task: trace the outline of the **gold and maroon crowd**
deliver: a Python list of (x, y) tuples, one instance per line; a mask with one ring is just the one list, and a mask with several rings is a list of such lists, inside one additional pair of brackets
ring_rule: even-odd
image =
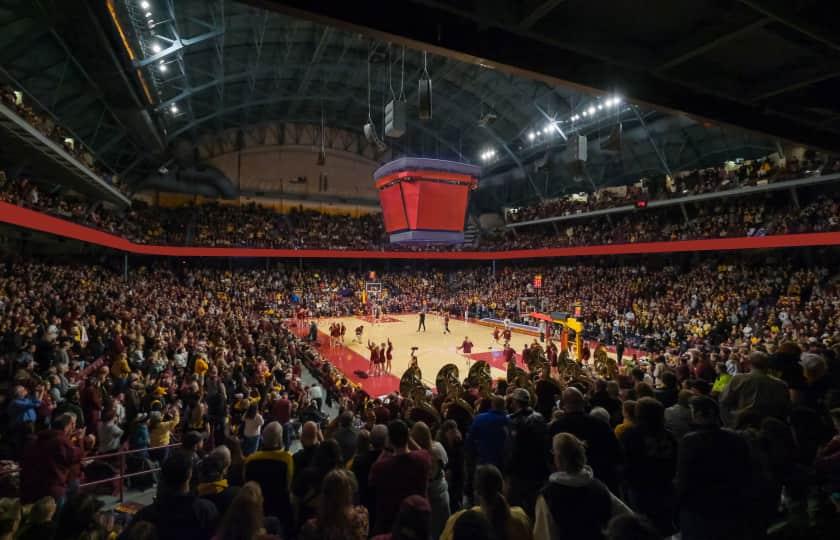
[[(411, 312), (422, 308), (528, 322), (519, 299), (537, 297), (560, 310), (580, 301), (587, 340), (608, 348), (618, 371), (606, 375), (589, 359), (577, 379), (549, 382), (549, 372), (535, 373), (533, 389), (498, 379), (488, 389), (466, 384), (463, 397), (472, 415), (451, 415), (451, 403), (429, 396), (435, 412), (418, 421), (416, 396), (368, 396), (318, 353), (327, 344), (307, 340), (308, 322), (294, 316), (305, 310), (313, 318), (363, 313), (364, 273), (319, 266), (219, 269), (161, 261), (131, 270), (127, 278), (107, 264), (66, 264), (10, 259), (0, 268), (0, 369), (5, 390), (0, 445), (4, 457), (2, 522), (8, 537), (106, 538), (324, 538), (509, 538), (664, 538), (679, 532), (684, 539), (762, 538), (771, 533), (793, 538), (828, 537), (837, 525), (840, 502), (840, 304), (836, 256), (825, 251), (814, 264), (801, 257), (650, 259), (644, 264), (509, 265), (489, 274), (487, 267), (381, 271), (385, 312)], [(102, 496), (113, 493), (120, 471), (132, 474), (127, 487), (138, 491), (156, 485), (155, 499), (129, 518), (110, 519), (102, 510)], [(532, 287), (536, 274), (543, 275), (542, 288)]]

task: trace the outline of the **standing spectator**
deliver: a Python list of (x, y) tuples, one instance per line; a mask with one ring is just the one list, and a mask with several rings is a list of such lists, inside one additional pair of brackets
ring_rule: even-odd
[(665, 429), (664, 408), (660, 402), (652, 398), (641, 398), (636, 405), (636, 424), (626, 430), (620, 440), (624, 450), (626, 460), (624, 474), (627, 487), (626, 493), (629, 504), (634, 510), (649, 517), (663, 536), (669, 536), (676, 532), (673, 523), (675, 509), (673, 487), (678, 449), (676, 438)]
[(736, 374), (723, 390), (720, 396), (721, 407), (726, 416), (728, 425), (734, 425), (737, 416), (748, 411), (756, 414), (762, 419), (769, 416), (781, 419), (786, 418), (790, 408), (790, 402), (787, 384), (767, 373), (769, 365), (768, 357), (764, 352), (754, 351), (749, 356), (751, 371), (746, 374)]
[(368, 509), (369, 517), (371, 522), (375, 522), (376, 491), (369, 485), (369, 477), (371, 468), (381, 455), (387, 441), (387, 427), (381, 424), (377, 424), (372, 427), (369, 437), (369, 447), (362, 453), (357, 453), (353, 461), (352, 470), (357, 480), (359, 499), (360, 503)]
[(356, 489), (356, 484), (353, 474), (343, 469), (333, 469), (323, 480), (322, 495), (317, 516), (307, 521), (303, 528), (300, 536), (302, 540), (366, 540), (368, 536), (369, 526), (367, 510), (362, 506), (353, 506), (353, 500)]
[(292, 429), (291, 425), (292, 405), (288, 397), (288, 393), (283, 392), (279, 398), (273, 403), (271, 410), (273, 420), (279, 422), (283, 428), (284, 438), (284, 447), (288, 452), (291, 442)]
[(679, 390), (676, 375), (669, 371), (666, 371), (661, 374), (662, 387), (655, 390), (654, 394), (656, 399), (666, 408), (673, 406), (677, 403)]
[(504, 450), (507, 445), (509, 420), (506, 414), (505, 399), (500, 396), (493, 396), (491, 402), (491, 410), (476, 415), (469, 429), (467, 436), (467, 448), (475, 457), (476, 464), (491, 464), (499, 468), (504, 467)]
[(373, 529), (376, 534), (390, 531), (402, 500), (411, 495), (425, 496), (427, 492), (429, 474), (431, 467), (431, 458), (428, 452), (424, 450), (409, 451), (409, 433), (406, 424), (401, 420), (394, 420), (388, 426), (389, 451), (383, 452), (378, 461), (372, 466), (369, 481), (370, 486), (376, 490), (376, 523)]
[(151, 413), (149, 424), (150, 440), (151, 448), (155, 448), (150, 453), (151, 458), (161, 463), (165, 460), (169, 452), (169, 448), (159, 448), (157, 447), (168, 446), (171, 440), (171, 434), (179, 424), (180, 420), (178, 407), (170, 407), (165, 418), (160, 411), (155, 411)]
[(548, 445), (547, 425), (542, 415), (534, 410), (530, 405), (531, 395), (523, 388), (515, 388), (511, 394), (510, 437), (508, 462), (506, 464), (505, 472), (511, 504), (523, 507), (528, 515), (533, 515), (537, 492), (541, 487), (549, 473), (549, 469), (546, 449)]
[(621, 449), (614, 433), (609, 425), (587, 414), (584, 409), (584, 398), (580, 391), (572, 386), (563, 391), (563, 414), (548, 427), (551, 437), (559, 433), (570, 433), (586, 443), (587, 461), (596, 477), (607, 485), (611, 490), (616, 491), (618, 487), (617, 468), (621, 462)]
[(343, 468), (344, 464), (342, 460), (341, 453), (338, 443), (332, 439), (327, 439), (318, 446), (311, 464), (306, 468), (295, 475), (292, 487), (292, 492), (295, 498), (295, 507), (297, 511), (297, 523), (302, 524), (316, 515), (323, 495), (322, 490), (323, 481), (329, 472), (336, 469)]
[(682, 440), (683, 436), (691, 430), (691, 415), (690, 402), (694, 396), (690, 390), (680, 390), (678, 397), (678, 403), (665, 410), (665, 427), (675, 438), (679, 442)]
[(290, 492), (291, 484), (294, 472), (292, 456), (283, 449), (283, 441), (282, 426), (277, 422), (270, 422), (263, 431), (263, 448), (247, 457), (244, 466), (244, 481), (249, 482), (256, 482), (262, 490), (264, 515), (278, 518), (283, 525), (285, 531), (291, 531), (294, 525), (291, 503)]
[(101, 454), (116, 452), (119, 448), (124, 431), (117, 424), (117, 420), (113, 410), (106, 410), (103, 415), (97, 430), (97, 443), (98, 441), (97, 451)]
[[(251, 404), (248, 409), (243, 419), (243, 446), (242, 444), (243, 453), (246, 457), (254, 453), (259, 449), (261, 429), (264, 423), (264, 419), (259, 412), (257, 404)], [(284, 441), (284, 448), (286, 447)]]
[(683, 437), (678, 456), (676, 487), (682, 540), (696, 540), (713, 538), (723, 540), (743, 538), (749, 530), (740, 505), (749, 498), (753, 467), (747, 442), (739, 435), (720, 427), (718, 404), (708, 396), (698, 396), (691, 400), (692, 423), (696, 428)]
[(134, 517), (133, 523), (146, 521), (155, 525), (158, 540), (209, 540), (212, 536), (218, 517), (218, 512), (212, 503), (189, 493), (189, 489), (192, 472), (192, 463), (190, 457), (182, 452), (173, 452), (163, 463), (161, 469), (161, 480), (154, 502), (140, 510)]
[(34, 432), (34, 426), (37, 419), (37, 411), (42, 406), (41, 398), (44, 396), (30, 396), (28, 391), (23, 385), (18, 385), (14, 387), (14, 398), (9, 404), (7, 413), (9, 417), (9, 422), (12, 433), (14, 445), (16, 449), (15, 455), (19, 455), (22, 452), (26, 438)]
[(602, 532), (612, 516), (631, 512), (617, 497), (615, 497), (604, 483), (595, 478), (592, 469), (588, 466), (583, 442), (572, 434), (559, 432), (552, 440), (552, 449), (556, 471), (550, 475), (548, 483), (541, 491), (537, 500), (533, 540), (554, 540), (558, 539), (599, 540), (603, 538)]
[[(528, 540), (533, 538), (530, 521), (526, 513), (520, 506), (510, 507), (503, 494), (504, 483), (502, 475), (496, 467), (491, 465), (484, 465), (477, 468), (475, 482), (476, 498), (480, 505), (470, 511), (482, 514), (492, 525), (494, 540)], [(456, 537), (454, 531), (463, 515), (470, 512), (462, 510), (451, 516), (447, 522), (445, 529), (440, 536), (440, 540), (451, 540)]]
[(342, 460), (346, 463), (350, 461), (355, 453), (357, 440), (358, 432), (353, 426), (353, 421), (354, 417), (352, 412), (348, 411), (343, 411), (338, 418), (338, 427), (333, 434), (332, 438), (337, 441), (341, 450)]
[(301, 431), (300, 440), (302, 447), (293, 455), (295, 476), (306, 469), (312, 462), (318, 447), (323, 440), (323, 436), (319, 427), (315, 422), (310, 421), (303, 424)]
[(418, 495), (412, 495), (403, 499), (399, 506), (399, 511), (394, 522), (393, 527), (391, 532), (374, 536), (371, 540), (423, 540), (431, 538), (429, 528), (431, 510), (427, 500), (423, 497)]
[(432, 538), (440, 535), (450, 515), (449, 494), (444, 471), (448, 462), (448, 457), (442, 444), (432, 440), (431, 432), (425, 422), (417, 421), (411, 429), (411, 438), (417, 445), (421, 449), (428, 451), (431, 456), (431, 464), (428, 488), (428, 498), (432, 509), (431, 528)]
[(443, 446), (449, 461), (446, 470), (446, 478), (449, 492), (450, 512), (454, 513), (461, 509), (463, 503), (464, 491), (465, 460), (463, 439), (455, 421), (450, 419), (443, 422), (439, 431), (437, 439)]
[(278, 537), (266, 535), (265, 524), (265, 517), (263, 513), (263, 497), (261, 489), (256, 482), (247, 482), (237, 494), (222, 519), (214, 540), (274, 540)]
[(22, 458), (20, 479), (21, 487), (21, 499), (24, 504), (31, 503), (45, 496), (53, 496), (59, 508), (64, 504), (69, 478), (79, 469), (82, 456), (82, 450), (71, 441), (71, 437), (78, 437), (82, 435), (76, 431), (75, 419), (71, 414), (65, 413), (54, 419), (50, 429), (39, 432), (35, 440), (27, 449)]
[(226, 477), (230, 463), (230, 452), (225, 446), (218, 446), (199, 464), (199, 472), (200, 482), (197, 486), (197, 493), (200, 497), (213, 503), (220, 516), (224, 516), (239, 491), (239, 487), (229, 485)]

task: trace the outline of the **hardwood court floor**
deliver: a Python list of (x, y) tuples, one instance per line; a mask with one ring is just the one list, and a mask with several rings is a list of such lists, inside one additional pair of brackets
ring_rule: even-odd
[[(444, 334), (443, 317), (430, 314), (426, 315), (426, 332), (417, 332), (419, 318), (418, 314), (388, 315), (386, 319), (390, 321), (372, 325), (368, 320), (352, 317), (322, 319), (318, 322), (319, 334), (319, 351), (326, 357), (351, 380), (359, 384), (372, 396), (380, 396), (398, 389), (399, 378), (409, 365), (411, 346), (418, 346), (417, 355), (424, 382), (433, 389), (436, 374), (444, 364), (453, 363), (459, 367), (461, 380), (467, 375), (467, 360), (457, 348), (468, 336), (474, 345), (469, 363), (483, 359), (491, 364), (493, 377), (505, 377), (505, 367), (502, 357), (503, 343), (493, 341), (492, 328), (475, 323), (451, 319), (449, 325), (452, 334)], [(369, 355), (367, 344), (369, 339), (377, 343), (385, 343), (389, 337), (394, 346), (391, 376), (386, 375), (374, 376), (364, 379), (355, 375), (354, 370), (367, 370)], [(344, 345), (330, 349), (328, 334), (330, 324), (335, 321), (343, 322), (347, 328)], [(521, 351), (525, 345), (531, 343), (534, 337), (513, 332), (511, 344), (516, 351)], [(364, 324), (362, 343), (354, 342), (354, 329)]]

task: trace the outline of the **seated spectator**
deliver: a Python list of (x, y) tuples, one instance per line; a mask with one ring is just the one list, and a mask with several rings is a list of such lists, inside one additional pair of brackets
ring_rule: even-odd
[(376, 523), (373, 530), (379, 534), (390, 531), (398, 512), (400, 501), (411, 495), (426, 496), (431, 465), (431, 457), (426, 450), (409, 450), (409, 434), (407, 425), (401, 420), (392, 420), (388, 426), (388, 447), (372, 467), (370, 473), (369, 484), (376, 492)]
[(52, 538), (54, 534), (56, 525), (55, 518), (57, 507), (55, 499), (49, 496), (38, 500), (32, 505), (28, 517), (22, 526), (16, 538), (19, 540), (41, 540)]
[(457, 512), (450, 517), (440, 537), (441, 540), (451, 540), (456, 537), (454, 531), (458, 526), (458, 522), (465, 513), (476, 512), (485, 516), (494, 531), (491, 538), (502, 540), (532, 539), (531, 523), (523, 508), (509, 506), (503, 494), (503, 479), (499, 470), (491, 465), (481, 465), (476, 470), (476, 477), (474, 483), (478, 505), (471, 510)]
[(159, 540), (208, 540), (212, 537), (219, 516), (216, 508), (211, 502), (189, 493), (190, 482), (192, 475), (192, 461), (186, 453), (174, 452), (162, 463), (160, 484), (154, 502), (140, 510), (134, 517), (133, 522), (148, 522), (154, 524)]
[(586, 454), (583, 442), (570, 433), (557, 433), (552, 440), (552, 450), (557, 471), (550, 475), (548, 483), (541, 491), (536, 503), (536, 513), (533, 536), (535, 540), (552, 540), (560, 538), (595, 539), (602, 539), (602, 531), (613, 516), (631, 512), (602, 482), (595, 478), (592, 469), (587, 464)]
[(352, 473), (343, 469), (334, 469), (325, 476), (321, 490), (322, 495), (317, 516), (307, 521), (301, 532), (301, 540), (367, 540), (369, 527), (367, 510), (362, 506), (354, 506), (353, 501), (356, 489), (356, 483)]
[(249, 482), (254, 482), (260, 486), (263, 499), (263, 510), (265, 515), (278, 518), (287, 532), (293, 529), (294, 523), (290, 493), (292, 479), (294, 472), (292, 456), (283, 449), (283, 439), (282, 426), (277, 422), (270, 422), (263, 431), (262, 449), (247, 457), (244, 464), (244, 481)]

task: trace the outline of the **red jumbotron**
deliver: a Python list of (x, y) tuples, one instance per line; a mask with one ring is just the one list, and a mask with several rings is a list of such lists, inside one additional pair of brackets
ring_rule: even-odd
[(386, 231), (390, 234), (391, 242), (446, 243), (464, 243), (463, 232), (469, 196), (469, 192), (477, 187), (480, 167), (463, 163), (423, 158), (401, 158), (384, 165), (374, 172), (375, 185), (379, 193)]

